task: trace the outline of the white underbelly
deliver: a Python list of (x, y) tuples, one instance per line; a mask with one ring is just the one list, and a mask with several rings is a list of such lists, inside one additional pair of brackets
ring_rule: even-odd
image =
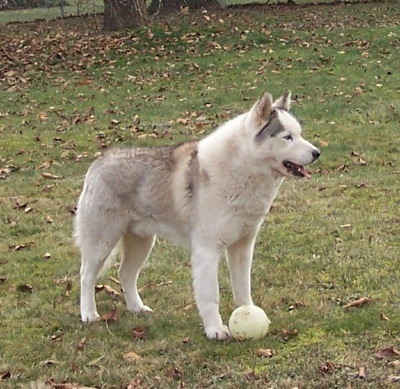
[(176, 245), (181, 246), (185, 248), (190, 248), (191, 237), (190, 236), (190, 227), (182, 223), (178, 223), (174, 221), (167, 223), (162, 221), (150, 220), (143, 220), (139, 221), (135, 221), (131, 226), (131, 231), (140, 236), (149, 236), (156, 235), (159, 237), (167, 239), (170, 242)]

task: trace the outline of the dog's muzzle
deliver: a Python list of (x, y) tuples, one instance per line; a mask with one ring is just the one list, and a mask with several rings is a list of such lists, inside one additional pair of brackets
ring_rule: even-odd
[(314, 149), (312, 152), (313, 162), (317, 160), (320, 156), (321, 155), (321, 151), (318, 149)]

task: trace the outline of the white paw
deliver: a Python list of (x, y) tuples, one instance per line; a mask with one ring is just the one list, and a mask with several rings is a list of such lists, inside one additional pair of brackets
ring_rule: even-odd
[(137, 305), (139, 306), (129, 307), (128, 306), (128, 310), (137, 314), (145, 314), (154, 313), (154, 311), (149, 307), (145, 305)]
[(227, 326), (223, 325), (221, 326), (217, 326), (211, 327), (206, 329), (206, 335), (208, 339), (222, 341), (231, 339), (231, 334)]
[(96, 322), (100, 320), (100, 317), (98, 313), (96, 312), (94, 313), (82, 313), (81, 318), (82, 322), (85, 323), (89, 323)]

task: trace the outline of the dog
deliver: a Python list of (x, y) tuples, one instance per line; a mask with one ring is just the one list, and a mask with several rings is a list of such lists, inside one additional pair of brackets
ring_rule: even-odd
[(83, 189), (78, 202), (74, 227), (76, 242), (81, 252), (81, 318), (84, 323), (99, 320), (95, 299), (95, 284), (99, 274), (111, 252), (120, 243), (122, 254), (119, 275), (128, 310), (137, 313), (153, 311), (141, 301), (137, 286), (138, 275), (158, 236), (191, 250), (194, 297), (208, 339), (224, 340), (230, 338), (229, 329), (224, 325), (219, 312), (218, 264), (222, 253), (226, 253), (231, 278), (234, 305), (253, 304), (251, 293), (251, 267), (254, 243), (261, 224), (273, 201), (284, 178), (308, 178), (311, 174), (303, 167), (319, 159), (320, 150), (303, 138), (300, 124), (290, 112), (291, 95), (288, 91), (275, 101), (266, 91), (249, 111), (229, 120), (203, 139), (172, 146), (149, 148), (112, 148), (93, 162), (86, 175)]

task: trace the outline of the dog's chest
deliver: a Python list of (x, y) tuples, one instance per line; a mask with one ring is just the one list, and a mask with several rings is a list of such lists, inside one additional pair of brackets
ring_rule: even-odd
[(221, 241), (228, 245), (249, 234), (256, 233), (259, 227), (275, 198), (279, 188), (281, 180), (277, 183), (273, 182), (257, 181), (255, 182), (250, 180), (243, 185), (228, 185), (223, 189), (222, 194), (224, 200), (220, 210), (219, 215), (223, 215), (220, 220), (218, 233)]
[(245, 179), (230, 183), (228, 181), (223, 189), (223, 196), (226, 202), (227, 207), (233, 208), (235, 213), (244, 219), (251, 219), (254, 217), (264, 216), (268, 211), (277, 194), (282, 181), (282, 179), (266, 179), (265, 176), (256, 175), (254, 176), (250, 176)]

